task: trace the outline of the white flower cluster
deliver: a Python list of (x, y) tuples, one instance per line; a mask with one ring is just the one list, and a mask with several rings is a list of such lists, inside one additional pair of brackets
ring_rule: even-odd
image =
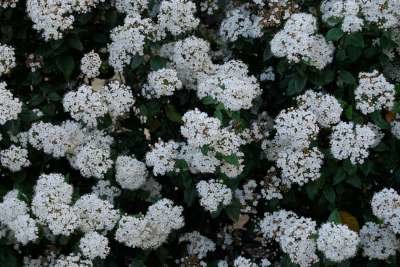
[(321, 167), (323, 163), (323, 154), (315, 147), (311, 148), (302, 150), (292, 149), (286, 149), (280, 152), (276, 161), (276, 165), (281, 171), (282, 183), (288, 187), (292, 184), (297, 184), (301, 186), (311, 181), (313, 181), (319, 178), (321, 174), (320, 173)]
[(82, 57), (81, 62), (81, 66), (80, 68), (82, 73), (88, 78), (93, 78), (97, 77), (100, 73), (99, 69), (100, 69), (102, 62), (100, 57), (98, 53), (95, 53), (94, 51), (90, 51), (92, 52), (87, 53)]
[(116, 180), (122, 188), (131, 190), (135, 190), (141, 187), (145, 183), (148, 173), (145, 163), (139, 161), (133, 157), (129, 156), (119, 156), (115, 163), (115, 168), (116, 172), (115, 176)]
[(257, 38), (262, 36), (262, 30), (260, 22), (262, 18), (251, 13), (248, 9), (248, 5), (243, 5), (238, 8), (233, 9), (228, 11), (225, 18), (222, 22), (219, 30), (220, 34), (224, 39), (229, 41), (234, 42), (240, 37), (247, 38)]
[(7, 121), (17, 119), (22, 110), (22, 104), (19, 99), (14, 97), (12, 93), (7, 88), (6, 89), (7, 85), (5, 82), (0, 82), (0, 125), (4, 125)]
[(260, 223), (260, 229), (266, 239), (273, 239), (279, 243), (283, 252), (288, 254), (292, 262), (304, 267), (310, 266), (319, 261), (319, 259), (316, 253), (316, 243), (313, 237), (317, 233), (316, 228), (316, 223), (309, 218), (299, 217), (293, 212), (284, 210), (280, 210), (273, 213), (266, 213)]
[(332, 62), (333, 57), (334, 47), (332, 43), (326, 41), (322, 35), (317, 34), (317, 23), (316, 19), (313, 15), (304, 13), (296, 13), (291, 16), (289, 20), (286, 21), (284, 28), (275, 35), (271, 41), (271, 52), (277, 57), (286, 57), (289, 62), (296, 63), (302, 61), (320, 70), (330, 63)]
[(352, 122), (347, 123), (345, 122), (341, 122), (332, 128), (332, 133), (330, 139), (330, 150), (334, 158), (340, 160), (349, 159), (354, 164), (362, 164), (369, 155), (369, 149), (375, 144), (376, 140), (376, 136), (373, 130), (369, 126), (365, 125), (359, 125)]
[(201, 0), (200, 3), (200, 10), (207, 13), (207, 15), (213, 15), (219, 8), (218, 4), (218, 0)]
[(315, 116), (318, 123), (321, 127), (327, 128), (340, 122), (340, 119), (343, 109), (337, 99), (333, 96), (319, 92), (315, 92), (311, 90), (307, 90), (303, 95), (297, 97), (296, 100), (299, 108), (312, 112)]
[(181, 143), (180, 150), (179, 159), (183, 159), (188, 165), (190, 172), (194, 174), (201, 173), (215, 173), (217, 167), (221, 165), (221, 161), (214, 156), (213, 157), (213, 153), (203, 154), (200, 148), (194, 147), (185, 143)]
[(75, 19), (74, 13), (86, 13), (105, 0), (93, 0), (89, 1), (85, 0), (27, 0), (27, 13), (33, 23), (33, 28), (41, 33), (43, 37), (46, 41), (53, 39), (57, 40), (62, 38), (65, 31), (73, 28), (73, 23)]
[(145, 157), (147, 166), (153, 167), (153, 174), (156, 176), (160, 175), (164, 175), (169, 172), (175, 171), (175, 161), (178, 157), (178, 153), (179, 144), (171, 140), (167, 142), (161, 141), (163, 140), (158, 140), (151, 149), (151, 150), (147, 152)]
[(7, 227), (11, 231), (17, 242), (23, 245), (27, 245), (29, 242), (37, 240), (39, 231), (35, 220), (30, 217), (28, 207), (26, 203), (18, 198), (19, 191), (13, 190), (4, 195), (3, 202), (0, 203), (0, 224)]
[(176, 36), (190, 31), (196, 28), (199, 24), (200, 20), (193, 15), (196, 11), (196, 7), (195, 3), (189, 0), (162, 0), (157, 17), (159, 34), (164, 37), (168, 31), (172, 36)]
[(106, 180), (98, 180), (97, 184), (96, 184), (91, 188), (92, 192), (93, 193), (99, 197), (99, 198), (104, 199), (111, 203), (114, 203), (115, 198), (119, 197), (121, 194), (121, 190), (117, 187), (111, 185), (110, 181)]
[(94, 194), (87, 194), (82, 196), (78, 199), (74, 205), (74, 210), (77, 215), (79, 219), (79, 226), (80, 230), (84, 232), (97, 231), (101, 231), (105, 233), (113, 229), (120, 217), (118, 210), (113, 209), (113, 205), (109, 202), (105, 200), (100, 199)]
[(229, 188), (221, 182), (217, 181), (213, 179), (206, 181), (203, 180), (197, 183), (196, 188), (200, 198), (200, 205), (204, 208), (211, 213), (217, 212), (218, 209), (222, 207), (230, 204), (232, 200), (232, 192), (230, 188)]
[(395, 138), (400, 139), (400, 116), (398, 115), (397, 114), (395, 118), (390, 124), (391, 128), (391, 132)]
[(15, 55), (14, 48), (10, 46), (6, 45), (0, 44), (0, 77), (4, 74), (5, 74), (9, 73), (11, 69), (13, 69), (16, 65), (15, 59)]
[(297, 12), (300, 9), (298, 4), (296, 1), (288, 0), (270, 0), (266, 1), (262, 0), (253, 0), (254, 3), (263, 8), (261, 13), (262, 19), (262, 23), (264, 27), (275, 27), (281, 25), (283, 21), (287, 20), (292, 14)]
[(377, 25), (383, 29), (388, 29), (398, 27), (400, 24), (400, 2), (396, 0), (363, 0), (360, 4), (362, 14), (367, 22), (373, 23)]
[(3, 8), (15, 8), (19, 0), (0, 0), (0, 7)]
[(98, 119), (108, 114), (114, 119), (123, 115), (131, 109), (135, 101), (129, 86), (124, 85), (117, 81), (112, 81), (97, 91), (93, 87), (86, 85), (81, 85), (77, 91), (68, 92), (64, 97), (63, 102), (64, 110), (70, 113), (71, 117), (76, 120), (84, 123), (91, 127), (97, 126)]
[(246, 258), (242, 256), (239, 256), (234, 260), (233, 265), (235, 267), (258, 267), (258, 265), (257, 264), (252, 262), (251, 260)]
[(147, 84), (144, 85), (142, 89), (142, 95), (149, 99), (154, 98), (159, 98), (163, 96), (171, 96), (176, 90), (180, 90), (182, 87), (182, 82), (179, 80), (177, 72), (173, 69), (163, 68), (156, 71), (153, 71), (148, 74), (147, 80)]
[(28, 158), (28, 150), (24, 148), (18, 147), (20, 146), (11, 145), (9, 148), (4, 150), (0, 151), (0, 161), (2, 166), (8, 169), (13, 172), (17, 172), (21, 170), (23, 167), (27, 167), (31, 165), (31, 163)]
[(81, 239), (79, 245), (79, 247), (83, 255), (91, 260), (92, 260), (98, 257), (102, 259), (105, 259), (109, 253), (110, 252), (110, 248), (108, 244), (108, 240), (105, 236), (101, 235), (96, 232), (87, 232)]
[(140, 13), (148, 8), (148, 0), (116, 0), (115, 2), (115, 6), (118, 12), (127, 14), (128, 15), (132, 15)]
[(100, 179), (102, 179), (107, 172), (112, 166), (113, 162), (110, 158), (110, 149), (105, 149), (100, 147), (95, 144), (89, 144), (82, 147), (76, 156), (74, 160), (74, 164), (84, 177), (94, 177)]
[(134, 248), (138, 247), (144, 249), (155, 249), (165, 242), (172, 230), (178, 230), (184, 226), (184, 219), (182, 216), (183, 208), (179, 206), (174, 206), (172, 201), (164, 198), (150, 206), (145, 216), (137, 217), (127, 215), (122, 217), (119, 222), (115, 235), (116, 240), (130, 247)]
[(250, 109), (252, 106), (252, 101), (257, 97), (261, 95), (261, 90), (256, 78), (248, 75), (248, 69), (247, 65), (240, 61), (232, 60), (220, 65), (216, 66), (215, 71), (211, 73), (200, 75), (198, 81), (197, 94), (200, 99), (208, 96), (224, 104), (225, 107), (230, 110), (237, 111), (241, 109)]
[(396, 252), (400, 246), (400, 242), (397, 238), (395, 233), (388, 228), (388, 227), (371, 222), (367, 222), (360, 230), (360, 240), (361, 246), (363, 250), (363, 255), (371, 259), (387, 260), (391, 256), (396, 254)]
[(126, 65), (130, 63), (132, 58), (136, 55), (143, 55), (145, 42), (149, 39), (154, 32), (155, 31), (155, 27), (151, 19), (142, 19), (139, 14), (134, 14), (126, 17), (123, 26), (118, 26), (111, 31), (110, 37), (112, 42), (109, 44), (108, 49), (110, 55), (108, 60), (110, 65), (113, 67), (116, 72), (121, 72)]
[(216, 248), (216, 244), (210, 239), (202, 235), (197, 231), (195, 231), (188, 233), (184, 234), (179, 238), (179, 242), (186, 242), (188, 243), (186, 247), (187, 251), (190, 256), (195, 256), (199, 259), (202, 259), (206, 257), (208, 252), (213, 252)]
[(358, 17), (360, 10), (360, 1), (356, 0), (324, 0), (321, 5), (322, 20), (330, 25), (330, 20), (333, 19), (338, 20), (338, 19), (342, 20), (341, 28), (343, 32), (348, 32), (348, 33), (360, 31), (362, 29), (364, 22), (362, 18)]
[[(170, 58), (178, 74), (178, 77), (187, 88), (192, 89), (197, 89), (197, 78), (198, 74), (203, 73), (209, 73), (214, 67), (210, 57), (210, 44), (206, 41), (202, 39), (198, 38), (194, 36), (190, 36), (185, 39), (176, 42), (168, 49), (172, 50), (168, 52), (166, 51), (164, 52), (166, 57)], [(166, 47), (164, 47), (164, 50), (167, 50)]]
[[(243, 154), (240, 150), (240, 146), (245, 144), (247, 142), (230, 127), (222, 128), (219, 120), (215, 118), (209, 117), (207, 113), (195, 109), (187, 111), (182, 118), (183, 124), (181, 127), (181, 133), (187, 140), (189, 148), (187, 148), (183, 145), (182, 153), (183, 152), (182, 158), (187, 160), (192, 158), (193, 162), (188, 161), (189, 165), (191, 165), (192, 169), (197, 169), (197, 171), (208, 172), (218, 166), (220, 166), (220, 171), (232, 179), (237, 176), (243, 171)], [(235, 164), (225, 161), (220, 161), (215, 157), (219, 155), (227, 157), (235, 157), (239, 160)], [(201, 148), (206, 146), (209, 150), (202, 155)], [(199, 162), (203, 159), (207, 160), (203, 163)]]
[(55, 263), (52, 267), (92, 267), (93, 265), (92, 261), (84, 258), (81, 254), (71, 254), (67, 256), (63, 255), (62, 255), (58, 257)]
[(72, 200), (73, 187), (65, 182), (64, 175), (53, 173), (51, 174), (42, 174), (38, 179), (35, 187), (34, 188), (34, 194), (31, 205), (32, 211), (41, 225), (47, 226), (53, 235), (62, 235), (69, 236), (79, 227), (79, 218), (71, 204)]
[(360, 240), (360, 239), (357, 233), (351, 230), (345, 225), (337, 225), (333, 223), (324, 223), (318, 231), (317, 247), (324, 255), (328, 259), (334, 262), (339, 262), (343, 261), (352, 257), (356, 254)]
[(356, 108), (366, 115), (375, 111), (384, 109), (384, 108), (389, 110), (393, 107), (395, 95), (394, 85), (388, 82), (383, 75), (376, 70), (372, 72), (368, 73), (363, 72), (359, 73), (359, 84), (354, 93), (355, 93)]
[(390, 229), (396, 234), (400, 234), (400, 195), (393, 189), (389, 189), (385, 188), (379, 192), (375, 193), (373, 197), (371, 202), (372, 210), (374, 215), (382, 220), (388, 227)]

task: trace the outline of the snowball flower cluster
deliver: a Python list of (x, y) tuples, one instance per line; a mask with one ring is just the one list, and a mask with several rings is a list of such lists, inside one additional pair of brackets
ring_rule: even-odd
[(380, 110), (384, 108), (389, 110), (393, 107), (395, 95), (394, 85), (388, 82), (383, 75), (376, 70), (372, 72), (368, 73), (363, 72), (359, 73), (359, 84), (354, 93), (355, 93), (356, 108), (366, 115), (375, 111)]
[(358, 246), (360, 240), (359, 236), (355, 232), (351, 230), (345, 225), (337, 225), (333, 223), (324, 223), (318, 231), (317, 247), (320, 251), (324, 253), (325, 257), (330, 260), (336, 262), (340, 262), (344, 260), (348, 259), (352, 257), (356, 254)]
[(59, 256), (54, 265), (54, 267), (93, 267), (93, 264), (91, 260), (86, 259), (80, 254), (72, 254), (71, 252), (71, 254), (67, 256), (63, 255)]
[(0, 151), (0, 161), (2, 166), (8, 168), (11, 172), (16, 172), (20, 171), (23, 167), (27, 167), (31, 165), (31, 163), (28, 158), (28, 150), (14, 145), (11, 145), (9, 148), (4, 150)]
[(87, 232), (81, 239), (79, 244), (79, 248), (84, 256), (92, 260), (98, 257), (102, 259), (105, 259), (109, 253), (110, 252), (110, 248), (108, 244), (108, 240), (105, 236), (101, 235), (96, 232)]
[(127, 156), (119, 156), (116, 161), (115, 166), (116, 173), (115, 178), (122, 188), (131, 190), (135, 190), (141, 187), (145, 183), (148, 173), (145, 163), (139, 161), (133, 157)]
[(108, 149), (101, 148), (93, 144), (89, 144), (82, 147), (76, 156), (74, 163), (76, 167), (80, 170), (82, 176), (89, 178), (90, 177), (94, 177), (100, 179), (102, 179), (107, 172), (112, 166), (114, 162), (110, 158), (110, 150)]
[(196, 6), (194, 2), (187, 0), (162, 0), (157, 17), (159, 34), (160, 34), (164, 37), (167, 32), (175, 36), (188, 32), (194, 29), (198, 26), (200, 20), (193, 15), (196, 11)]
[(145, 157), (147, 166), (153, 167), (153, 174), (156, 176), (161, 175), (165, 175), (166, 173), (171, 172), (175, 170), (175, 161), (178, 157), (178, 152), (179, 144), (171, 140), (172, 141), (165, 142), (161, 140), (158, 140), (151, 149), (151, 150), (147, 152)]
[(16, 66), (14, 48), (10, 46), (6, 45), (0, 44), (0, 78), (3, 74), (7, 74), (10, 70)]
[(389, 229), (388, 227), (371, 222), (367, 222), (360, 230), (360, 240), (361, 246), (363, 250), (363, 255), (371, 259), (387, 260), (390, 256), (395, 255), (400, 245), (400, 242), (397, 238), (394, 232)]
[(100, 73), (99, 69), (100, 69), (102, 62), (100, 57), (98, 53), (96, 53), (92, 51), (83, 56), (81, 60), (81, 72), (88, 78), (93, 78), (97, 77)]
[(249, 76), (247, 65), (240, 61), (232, 60), (216, 67), (215, 72), (199, 76), (198, 81), (197, 94), (199, 98), (210, 97), (224, 104), (225, 108), (235, 111), (242, 109), (248, 109), (252, 107), (252, 101), (261, 94), (261, 90), (257, 80), (254, 76)]
[(234, 42), (240, 37), (247, 38), (257, 38), (262, 36), (262, 30), (260, 22), (262, 18), (258, 16), (252, 14), (248, 9), (246, 5), (243, 5), (238, 8), (233, 9), (227, 12), (226, 17), (222, 22), (219, 30), (220, 34), (224, 39)]
[(159, 98), (163, 96), (171, 96), (176, 90), (180, 90), (182, 87), (182, 82), (178, 78), (178, 73), (173, 69), (163, 68), (156, 71), (153, 71), (148, 74), (147, 83), (143, 86), (142, 91), (142, 95), (149, 99), (152, 98)]
[(360, 4), (362, 14), (367, 22), (376, 24), (383, 29), (388, 29), (398, 27), (400, 24), (400, 2), (396, 0), (363, 0)]
[(187, 233), (183, 235), (179, 238), (179, 242), (186, 242), (188, 243), (186, 247), (188, 254), (197, 256), (198, 259), (202, 259), (206, 257), (208, 252), (213, 252), (216, 248), (216, 244), (210, 239), (202, 235), (197, 231), (192, 231), (194, 232)]
[(373, 130), (369, 126), (365, 125), (359, 125), (352, 122), (347, 123), (345, 122), (341, 122), (332, 128), (332, 133), (330, 139), (330, 149), (332, 154), (335, 158), (340, 160), (349, 159), (354, 164), (362, 164), (369, 155), (369, 149), (374, 145), (376, 140), (376, 136)]
[(154, 204), (150, 206), (145, 216), (137, 217), (126, 215), (120, 219), (115, 235), (116, 240), (130, 247), (134, 248), (138, 247), (144, 249), (155, 249), (165, 242), (169, 235), (174, 230), (178, 230), (184, 226), (184, 219), (182, 216), (183, 208), (179, 206), (174, 206), (172, 201), (164, 198), (158, 201)]
[(386, 225), (396, 234), (400, 233), (400, 195), (393, 189), (389, 188), (385, 188), (379, 192), (375, 193), (372, 199), (371, 203), (373, 214), (377, 217), (383, 220)]
[(122, 84), (118, 81), (111, 81), (103, 87), (96, 91), (93, 87), (86, 85), (82, 85), (75, 91), (68, 92), (64, 97), (63, 102), (64, 110), (70, 113), (71, 117), (76, 120), (84, 123), (91, 127), (97, 127), (98, 119), (108, 114), (114, 119), (127, 113), (131, 108), (135, 102), (130, 87)]
[(148, 0), (116, 0), (115, 2), (115, 6), (118, 11), (118, 12), (128, 14), (126, 15), (131, 15), (138, 14), (147, 9), (148, 7)]
[(3, 8), (15, 8), (19, 0), (0, 0), (0, 7)]
[(22, 110), (22, 104), (19, 99), (14, 97), (12, 93), (7, 88), (6, 89), (7, 85), (5, 82), (0, 82), (0, 125), (4, 125), (7, 121), (12, 120), (16, 120), (21, 112)]
[(289, 62), (296, 63), (302, 61), (320, 70), (330, 63), (332, 62), (333, 57), (334, 47), (332, 43), (326, 41), (322, 35), (317, 34), (317, 24), (316, 19), (313, 15), (304, 13), (295, 13), (286, 22), (284, 28), (275, 35), (271, 41), (271, 53), (277, 57), (286, 57)]
[(260, 229), (266, 239), (273, 239), (278, 242), (281, 247), (283, 252), (288, 254), (292, 262), (304, 267), (310, 266), (319, 261), (319, 259), (316, 253), (316, 243), (313, 237), (317, 232), (316, 229), (316, 222), (312, 221), (311, 219), (297, 216), (296, 214), (290, 211), (281, 210), (271, 213), (266, 213), (260, 223)]
[(341, 19), (342, 23), (341, 27), (342, 31), (350, 33), (359, 31), (362, 29), (364, 22), (362, 18), (358, 17), (360, 10), (360, 1), (354, 0), (324, 0), (321, 5), (322, 20), (330, 25), (330, 19)]
[(139, 14), (134, 14), (125, 18), (124, 24), (115, 28), (111, 32), (110, 37), (112, 42), (109, 44), (108, 49), (110, 55), (108, 60), (110, 65), (113, 67), (116, 72), (121, 72), (126, 65), (130, 64), (132, 58), (136, 55), (143, 55), (144, 51), (144, 46), (146, 41), (150, 39), (155, 30), (153, 23), (150, 19), (142, 19)]
[(219, 181), (213, 179), (206, 181), (203, 180), (197, 183), (196, 188), (200, 198), (200, 205), (208, 211), (212, 213), (217, 212), (218, 208), (229, 205), (232, 200), (232, 193), (231, 189)]
[(30, 217), (28, 207), (26, 203), (18, 198), (19, 191), (13, 190), (7, 193), (3, 198), (3, 202), (0, 203), (0, 222), (2, 226), (6, 226), (11, 231), (17, 242), (23, 245), (27, 245), (29, 242), (34, 241), (38, 238), (38, 232), (39, 232), (36, 221)]
[(313, 181), (319, 178), (321, 174), (320, 172), (323, 162), (323, 154), (315, 147), (311, 148), (302, 150), (286, 149), (280, 152), (276, 161), (276, 165), (281, 171), (282, 183), (289, 187), (294, 183), (298, 184), (301, 186), (311, 181)]
[(340, 122), (340, 118), (343, 110), (338, 100), (333, 96), (319, 92), (315, 92), (311, 90), (307, 90), (303, 95), (297, 97), (296, 99), (299, 108), (312, 112), (315, 116), (317, 121), (320, 126), (326, 128), (336, 124)]

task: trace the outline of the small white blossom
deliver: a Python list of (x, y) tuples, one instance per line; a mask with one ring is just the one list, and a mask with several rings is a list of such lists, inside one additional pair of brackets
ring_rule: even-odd
[(0, 161), (2, 166), (7, 168), (13, 172), (17, 172), (21, 170), (23, 167), (27, 167), (31, 165), (31, 163), (28, 158), (28, 150), (14, 145), (11, 145), (9, 148), (0, 152)]
[(101, 235), (96, 232), (87, 232), (81, 239), (79, 245), (79, 247), (83, 255), (91, 260), (92, 260), (96, 258), (105, 259), (109, 253), (110, 252), (110, 248), (108, 244), (108, 240), (105, 236)]
[(149, 99), (154, 98), (159, 98), (163, 96), (171, 96), (176, 90), (180, 90), (182, 87), (182, 82), (178, 79), (177, 72), (173, 69), (162, 68), (156, 71), (153, 71), (148, 74), (147, 83), (143, 86), (142, 91), (142, 95)]
[[(5, 74), (9, 73), (11, 69), (12, 69), (16, 66), (15, 57), (15, 52), (13, 47), (6, 45), (0, 44), (0, 77), (4, 74)], [(2, 6), (0, 1), (0, 7)]]
[(119, 156), (116, 161), (115, 165), (116, 173), (115, 175), (116, 181), (120, 184), (122, 188), (131, 190), (135, 190), (141, 187), (145, 183), (148, 173), (145, 163), (139, 161), (133, 157), (127, 156)]
[(94, 52), (95, 51), (91, 51), (83, 56), (81, 60), (81, 71), (85, 76), (89, 78), (93, 78), (97, 77), (100, 73), (99, 69), (102, 63), (99, 54)]
[(212, 179), (208, 181), (203, 180), (197, 183), (196, 188), (198, 193), (200, 197), (200, 205), (208, 211), (212, 213), (216, 212), (220, 207), (229, 205), (232, 200), (232, 191), (225, 185), (218, 181)]

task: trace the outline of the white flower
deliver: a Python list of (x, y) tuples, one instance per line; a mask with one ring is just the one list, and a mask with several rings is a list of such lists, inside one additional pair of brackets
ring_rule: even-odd
[(97, 231), (101, 231), (106, 232), (112, 230), (118, 221), (120, 217), (119, 212), (114, 209), (113, 205), (109, 202), (105, 200), (100, 199), (94, 194), (87, 194), (80, 197), (74, 205), (74, 209), (75, 209), (80, 221), (80, 229), (84, 232)]
[(3, 198), (3, 202), (0, 203), (0, 223), (4, 225), (8, 225), (19, 217), (28, 214), (28, 207), (26, 203), (18, 198), (19, 191), (15, 190), (12, 190), (7, 193)]
[(164, 198), (158, 201), (154, 204), (150, 206), (145, 216), (138, 217), (128, 216), (123, 216), (119, 222), (115, 237), (116, 240), (132, 248), (138, 247), (144, 249), (155, 249), (165, 242), (172, 230), (176, 230), (182, 228), (184, 225), (184, 220), (182, 216), (183, 208), (179, 206), (174, 206), (172, 201)]
[(360, 239), (356, 233), (348, 228), (346, 225), (336, 225), (332, 223), (326, 223), (321, 226), (318, 232), (317, 246), (320, 251), (324, 253), (325, 257), (330, 260), (336, 262), (340, 262), (344, 260), (348, 259), (352, 257), (356, 254), (358, 246)]
[(142, 89), (142, 95), (149, 99), (154, 98), (159, 98), (163, 96), (171, 96), (176, 90), (180, 90), (182, 87), (182, 82), (178, 79), (177, 72), (173, 69), (162, 68), (156, 71), (153, 71), (148, 74), (147, 80), (147, 84), (144, 85)]
[(116, 0), (115, 5), (116, 8), (118, 12), (127, 14), (128, 15), (133, 15), (141, 12), (148, 8), (148, 0)]
[(210, 153), (204, 155), (200, 149), (189, 145), (183, 144), (181, 146), (179, 158), (184, 159), (189, 166), (190, 172), (194, 174), (199, 173), (214, 173), (218, 167), (222, 162)]
[(98, 179), (103, 179), (106, 172), (113, 166), (113, 162), (110, 158), (110, 150), (106, 148), (106, 149), (101, 148), (93, 144), (89, 144), (82, 147), (76, 156), (75, 163), (76, 167), (81, 171), (82, 176), (89, 178), (90, 177), (94, 177)]
[(92, 52), (87, 53), (82, 57), (81, 62), (81, 71), (85, 76), (89, 78), (93, 78), (97, 77), (100, 73), (99, 69), (100, 69), (102, 63), (99, 54), (94, 52), (95, 51), (90, 51)]
[(3, 8), (15, 8), (19, 0), (0, 0), (0, 7)]
[(197, 231), (192, 231), (194, 232), (187, 233), (183, 235), (179, 238), (179, 242), (188, 242), (188, 243), (186, 247), (188, 254), (193, 256), (193, 255), (197, 256), (198, 259), (202, 259), (206, 257), (208, 252), (213, 252), (216, 248), (216, 244), (210, 239), (202, 235)]
[(83, 259), (85, 258), (80, 255), (82, 254), (71, 254), (67, 256), (63, 255), (62, 255), (57, 259), (55, 263), (52, 267), (92, 267), (93, 265), (92, 261), (87, 259)]
[(394, 85), (387, 82), (384, 76), (377, 71), (375, 69), (372, 73), (359, 72), (359, 84), (354, 93), (355, 93), (356, 108), (366, 115), (375, 111), (381, 110), (385, 108), (389, 110), (393, 107), (395, 95)]
[(145, 183), (148, 173), (145, 163), (139, 161), (133, 157), (127, 156), (119, 156), (116, 161), (115, 165), (116, 173), (115, 175), (116, 181), (120, 184), (122, 188), (131, 190), (135, 190), (141, 187)]
[(371, 203), (373, 214), (377, 217), (383, 220), (393, 232), (397, 234), (400, 233), (400, 195), (393, 189), (389, 189), (385, 188), (379, 192), (375, 193), (372, 199)]
[(96, 232), (87, 232), (81, 239), (79, 245), (79, 247), (83, 255), (91, 260), (92, 260), (96, 258), (105, 259), (109, 253), (110, 252), (110, 248), (108, 244), (108, 240), (105, 236), (101, 235)]
[(362, 164), (369, 154), (369, 148), (373, 146), (376, 141), (376, 137), (374, 131), (369, 127), (355, 124), (352, 122), (347, 123), (345, 122), (341, 122), (332, 128), (333, 131), (330, 138), (330, 149), (333, 156), (337, 159), (341, 160), (345, 159), (349, 159), (354, 164)]
[(175, 36), (185, 33), (194, 29), (198, 26), (200, 20), (193, 15), (196, 11), (196, 6), (194, 2), (187, 0), (162, 0), (157, 17), (159, 30), (161, 35), (165, 36), (166, 32), (168, 32)]
[(261, 95), (261, 90), (257, 80), (255, 77), (248, 74), (248, 69), (247, 65), (240, 61), (232, 60), (216, 67), (215, 72), (208, 74), (200, 75), (198, 79), (197, 94), (200, 99), (208, 96), (211, 97), (219, 102), (223, 103), (226, 108), (235, 111), (242, 109), (250, 109), (252, 106), (252, 101), (257, 97)]
[(126, 65), (130, 63), (132, 58), (136, 55), (143, 55), (144, 51), (144, 46), (146, 42), (151, 36), (151, 35), (155, 30), (153, 23), (150, 19), (142, 19), (139, 14), (135, 14), (126, 17), (123, 26), (118, 26), (111, 31), (110, 37), (112, 42), (108, 45), (109, 57), (109, 64), (113, 67), (116, 72), (121, 72)]
[(17, 172), (21, 170), (23, 167), (27, 167), (31, 165), (31, 163), (28, 158), (28, 150), (14, 145), (11, 145), (9, 148), (0, 152), (0, 161), (2, 166), (7, 168), (13, 172)]
[(272, 213), (266, 213), (260, 223), (260, 229), (266, 239), (273, 239), (279, 243), (283, 252), (288, 254), (292, 262), (297, 264), (303, 267), (307, 267), (319, 261), (319, 259), (316, 253), (316, 243), (313, 237), (316, 233), (316, 223), (309, 218), (299, 217), (293, 212), (284, 210), (280, 210)]
[(236, 267), (256, 267), (259, 266), (251, 261), (251, 260), (241, 256), (238, 256), (234, 261), (233, 266)]
[[(0, 44), (0, 77), (4, 74), (5, 74), (9, 73), (11, 69), (13, 69), (16, 65), (15, 59), (15, 55), (14, 48), (10, 46), (6, 45)], [(10, 1), (5, 1), (5, 3), (9, 2)], [(0, 6), (2, 6), (1, 2), (0, 1)]]
[(109, 201), (110, 203), (114, 203), (115, 198), (116, 198), (121, 195), (121, 190), (117, 187), (111, 185), (110, 181), (106, 180), (98, 180), (97, 184), (95, 185), (91, 188), (92, 192), (100, 198)]
[(373, 23), (377, 25), (383, 29), (388, 29), (397, 27), (400, 23), (400, 2), (396, 0), (364, 0), (360, 5), (361, 9), (361, 13), (362, 13), (366, 21)]
[(200, 148), (205, 145), (210, 144), (215, 141), (220, 133), (221, 122), (217, 118), (209, 117), (207, 113), (199, 111), (197, 108), (194, 110), (187, 111), (182, 118), (183, 124), (181, 127), (181, 134), (186, 138), (189, 145)]
[(315, 92), (311, 90), (307, 90), (304, 94), (296, 98), (299, 108), (312, 112), (315, 116), (318, 123), (321, 127), (329, 127), (340, 122), (340, 118), (343, 110), (340, 104), (336, 98), (330, 95), (319, 92)]
[(131, 88), (128, 86), (123, 84), (116, 80), (114, 80), (105, 85), (103, 89), (100, 93), (101, 93), (107, 106), (108, 112), (113, 119), (115, 119), (126, 114), (130, 111), (133, 106), (135, 102)]
[(220, 182), (212, 179), (208, 181), (203, 180), (197, 183), (196, 188), (200, 198), (200, 205), (208, 211), (212, 213), (216, 212), (220, 207), (229, 205), (232, 200), (232, 191), (227, 186)]
[(334, 47), (332, 43), (326, 41), (322, 35), (317, 34), (317, 28), (316, 19), (313, 15), (304, 13), (296, 13), (291, 16), (289, 20), (287, 20), (283, 29), (275, 35), (271, 41), (271, 52), (277, 57), (286, 57), (289, 62), (296, 63), (302, 61), (320, 70), (333, 61), (333, 57)]
[(226, 17), (222, 22), (219, 31), (220, 35), (225, 39), (229, 41), (234, 42), (240, 37), (247, 38), (252, 38), (254, 39), (262, 36), (262, 27), (260, 22), (262, 18), (253, 14), (247, 9), (247, 5), (243, 5), (238, 8), (233, 9), (227, 12)]
[(397, 238), (394, 232), (387, 227), (372, 222), (368, 222), (360, 229), (360, 234), (361, 246), (363, 250), (363, 255), (367, 257), (372, 260), (372, 259), (387, 260), (390, 256), (395, 255), (400, 245), (400, 242)]
[(4, 125), (7, 121), (12, 120), (16, 120), (21, 112), (22, 110), (22, 104), (19, 99), (14, 97), (12, 93), (6, 88), (7, 84), (4, 82), (0, 82), (0, 125)]
[(36, 221), (26, 214), (27, 215), (21, 215), (19, 216), (14, 220), (10, 223), (9, 222), (8, 226), (12, 232), (13, 231), (14, 236), (18, 242), (24, 245), (31, 241), (35, 241), (38, 237), (38, 228), (36, 224)]
[(362, 3), (356, 0), (326, 0), (322, 2), (321, 7), (322, 18), (324, 22), (330, 24), (330, 19), (342, 19), (342, 31), (351, 33), (352, 32), (360, 31), (364, 23), (363, 19), (359, 18), (358, 16), (360, 9), (360, 4), (362, 7)]
[(282, 183), (289, 187), (291, 184), (295, 183), (301, 186), (320, 177), (321, 173), (320, 171), (323, 163), (323, 154), (315, 147), (311, 148), (302, 150), (286, 149), (280, 152), (276, 161), (276, 165), (281, 171), (282, 179)]
[(161, 141), (163, 140), (158, 140), (151, 149), (151, 150), (147, 152), (145, 157), (147, 166), (153, 167), (153, 174), (156, 176), (160, 175), (164, 175), (169, 172), (175, 171), (175, 161), (178, 157), (178, 152), (179, 144), (171, 140), (167, 142)]

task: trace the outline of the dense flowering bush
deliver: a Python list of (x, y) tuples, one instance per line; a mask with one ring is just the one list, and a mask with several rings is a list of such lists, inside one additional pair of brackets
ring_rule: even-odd
[(152, 266), (221, 267), (400, 266), (400, 2), (396, 0), (30, 0), (0, 0), (0, 266), (53, 267)]

